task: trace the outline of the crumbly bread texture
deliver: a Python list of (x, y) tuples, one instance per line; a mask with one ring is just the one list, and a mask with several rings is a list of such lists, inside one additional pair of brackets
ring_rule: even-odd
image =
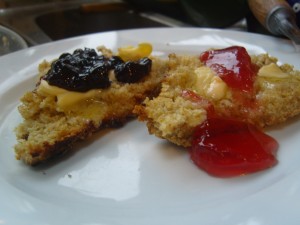
[[(167, 67), (165, 60), (152, 57), (152, 68), (150, 74), (137, 83), (126, 84), (117, 82), (115, 79), (109, 88), (101, 90), (100, 94), (92, 99), (82, 101), (75, 104), (67, 110), (62, 110), (57, 107), (57, 100), (55, 96), (51, 96), (43, 95), (38, 92), (38, 83), (36, 88), (32, 91), (25, 93), (21, 100), (21, 104), (18, 109), (24, 120), (16, 129), (17, 143), (15, 147), (16, 158), (30, 165), (35, 165), (61, 155), (71, 149), (74, 144), (79, 141), (85, 139), (98, 130), (107, 127), (114, 127), (119, 126), (135, 115), (132, 112), (135, 105), (142, 102), (146, 97), (152, 96), (160, 85)], [(43, 76), (49, 69), (51, 64), (45, 60), (39, 67), (39, 76)], [(103, 55), (111, 56), (112, 52), (102, 47), (101, 47)]]
[[(191, 146), (192, 135), (196, 126), (201, 124), (207, 117), (207, 102), (213, 105), (216, 114), (223, 118), (235, 118), (255, 125), (261, 128), (281, 123), (294, 116), (300, 114), (300, 72), (293, 69), (292, 66), (286, 64), (276, 67), (281, 69), (279, 74), (272, 73), (260, 76), (256, 76), (254, 86), (255, 93), (252, 98), (241, 101), (236, 101), (231, 92), (221, 86), (221, 90), (222, 97), (204, 94), (197, 86), (199, 77), (195, 72), (195, 68), (203, 68), (204, 66), (200, 61), (198, 56), (180, 56), (172, 53), (169, 57), (169, 67), (168, 76), (163, 82), (160, 94), (154, 99), (147, 98), (141, 105), (136, 106), (134, 111), (138, 116), (139, 120), (147, 123), (149, 133), (184, 147)], [(265, 54), (250, 57), (252, 62), (260, 68), (267, 65), (278, 64), (277, 59)], [(194, 95), (184, 94), (184, 91), (190, 91), (205, 100), (198, 101)], [(244, 105), (248, 101), (249, 105)], [(218, 86), (218, 80), (216, 82)]]

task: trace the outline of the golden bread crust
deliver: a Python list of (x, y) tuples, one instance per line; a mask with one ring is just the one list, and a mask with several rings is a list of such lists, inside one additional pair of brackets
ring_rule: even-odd
[[(198, 56), (183, 56), (171, 54), (169, 58), (169, 66), (168, 77), (163, 81), (161, 92), (156, 98), (152, 99), (147, 98), (141, 105), (135, 107), (134, 111), (138, 116), (138, 120), (146, 122), (149, 133), (184, 147), (189, 147), (191, 144), (192, 135), (196, 126), (201, 124), (207, 117), (207, 109), (200, 104), (185, 97), (182, 94), (184, 90), (194, 91), (197, 77), (194, 72), (196, 69), (203, 66)], [(221, 99), (208, 99), (215, 109), (217, 116), (224, 118), (235, 118), (255, 125), (261, 128), (278, 124), (283, 122), (290, 118), (300, 114), (300, 72), (295, 70), (289, 65), (285, 64), (278, 67), (288, 76), (284, 78), (256, 76), (254, 87), (255, 94), (247, 99), (240, 102), (233, 98), (230, 93)], [(252, 62), (259, 68), (272, 63), (277, 63), (277, 59), (266, 54), (251, 57)], [(245, 101), (251, 103), (245, 107)], [(200, 96), (206, 99), (206, 96)]]
[[(26, 164), (35, 165), (44, 162), (57, 156), (61, 155), (70, 150), (75, 143), (86, 138), (95, 132), (105, 127), (113, 127), (118, 126), (124, 123), (134, 116), (132, 112), (135, 105), (141, 103), (147, 96), (151, 96), (160, 84), (166, 69), (166, 64), (165, 60), (153, 58), (151, 72), (143, 80), (136, 83), (126, 84), (120, 83), (114, 80), (109, 88), (101, 91), (101, 93), (92, 99), (79, 102), (66, 110), (60, 109), (57, 105), (57, 100), (55, 96), (49, 96), (41, 94), (37, 91), (38, 85), (35, 90), (25, 93), (21, 100), (21, 104), (19, 107), (19, 111), (24, 120), (16, 129), (16, 134), (18, 142), (15, 146), (16, 159), (23, 160)], [(40, 76), (44, 75), (50, 67), (50, 63), (45, 61), (39, 66)]]

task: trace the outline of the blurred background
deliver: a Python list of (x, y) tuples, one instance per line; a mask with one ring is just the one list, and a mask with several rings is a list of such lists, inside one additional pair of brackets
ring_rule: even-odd
[[(247, 0), (182, 0), (72, 0), (0, 0), (0, 24), (2, 28), (11, 30), (11, 34), (0, 32), (0, 46), (8, 43), (7, 37), (14, 34), (19, 37), (14, 37), (16, 41), (23, 39), (28, 46), (36, 45), (60, 39), (98, 32), (136, 28), (161, 27), (205, 27), (237, 30), (267, 34), (272, 35), (258, 22), (249, 8)], [(296, 15), (300, 13), (300, 4), (298, 0), (288, 0)], [(262, 1), (267, 4), (270, 1)]]

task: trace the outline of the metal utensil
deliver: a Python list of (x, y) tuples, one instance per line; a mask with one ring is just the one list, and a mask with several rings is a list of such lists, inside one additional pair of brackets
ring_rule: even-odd
[(292, 40), (295, 46), (298, 51), (300, 50), (300, 30), (296, 23), (296, 15), (288, 3), (284, 0), (267, 0), (269, 1), (261, 0), (248, 0), (248, 2), (250, 9), (254, 15), (261, 24), (268, 29), (268, 31), (275, 35), (283, 35), (287, 37)]

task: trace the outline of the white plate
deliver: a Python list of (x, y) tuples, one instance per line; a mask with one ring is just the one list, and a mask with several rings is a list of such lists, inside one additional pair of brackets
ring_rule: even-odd
[(0, 58), (0, 99), (1, 103), (0, 120), (0, 224), (15, 225), (59, 225), (74, 225), (78, 224), (91, 225), (163, 225), (172, 224), (197, 225), (201, 224), (208, 225), (279, 225), (286, 224), (293, 225), (300, 224), (300, 122), (296, 120), (270, 132), (280, 143), (280, 149), (278, 154), (279, 164), (275, 167), (266, 171), (248, 176), (229, 179), (213, 178), (195, 167), (190, 161), (187, 153), (180, 149), (148, 134), (146, 127), (142, 123), (135, 121), (129, 123), (123, 128), (100, 134), (79, 146), (78, 150), (57, 162), (46, 166), (31, 168), (14, 159), (13, 147), (15, 140), (13, 129), (21, 119), (17, 111), (18, 99), (25, 91), (33, 89), (38, 65), (44, 58), (50, 60), (67, 51), (72, 51), (77, 48), (105, 45), (115, 51), (117, 47), (146, 41), (151, 42), (157, 55), (166, 55), (171, 52), (198, 54), (209, 47), (224, 47), (232, 45), (243, 45), (252, 53), (260, 53), (267, 52), (285, 62), (293, 64), (300, 69), (299, 57), (290, 42), (286, 40), (240, 32), (203, 29), (179, 28), (149, 29), (102, 33), (64, 40), (19, 51)]

